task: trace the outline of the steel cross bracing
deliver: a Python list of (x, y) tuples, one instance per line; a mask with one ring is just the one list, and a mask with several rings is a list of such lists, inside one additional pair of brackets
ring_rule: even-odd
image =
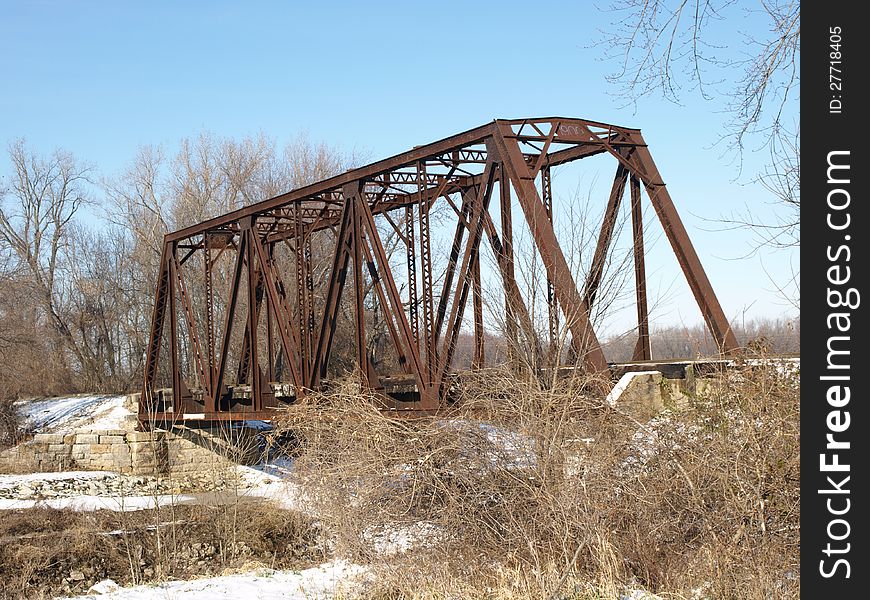
[[(466, 326), (466, 305), (472, 296), (471, 329), (474, 338), (471, 368), (484, 365), (485, 349), (480, 249), (487, 245), (494, 255), (504, 300), (504, 334), (510, 343), (522, 337), (530, 348), (553, 347), (560, 323), (568, 330), (573, 358), (589, 372), (607, 372), (609, 367), (590, 319), (614, 235), (614, 223), (626, 186), (629, 190), (637, 314), (635, 360), (651, 359), (644, 259), (642, 189), (660, 222), (709, 329), (723, 353), (737, 349), (736, 340), (640, 131), (582, 119), (551, 118), (496, 121), (239, 209), (166, 235), (159, 269), (139, 414), (143, 422), (268, 418), (279, 405), (321, 388), (331, 369), (337, 333), (344, 345), (354, 344), (353, 363), (342, 369), (358, 368), (362, 382), (383, 397), (385, 409), (434, 411), (444, 404), (460, 331)], [(551, 180), (553, 167), (596, 155), (610, 155), (617, 168), (588, 275), (579, 286), (555, 233)], [(547, 281), (548, 332), (538, 333), (516, 276), (514, 233), (520, 226), (530, 233)], [(453, 238), (442, 259), (437, 260), (430, 215), (436, 209), (452, 218)], [(405, 375), (401, 385), (387, 370), (391, 364)], [(348, 281), (355, 299), (343, 302)], [(514, 199), (522, 214), (511, 214)]]

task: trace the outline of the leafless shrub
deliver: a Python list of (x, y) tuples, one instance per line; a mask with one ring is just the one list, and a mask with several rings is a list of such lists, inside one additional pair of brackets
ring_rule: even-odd
[(467, 376), (455, 384), (456, 407), (434, 417), (410, 419), (379, 411), (377, 397), (363, 393), (352, 379), (326, 394), (312, 396), (289, 410), (281, 426), (293, 431), (301, 443), (295, 471), (311, 503), (335, 538), (338, 551), (374, 565), (379, 574), (373, 597), (585, 597), (593, 591), (614, 595), (627, 584), (689, 598), (695, 589), (706, 598), (793, 597), (798, 590), (799, 482), (797, 383), (794, 376), (764, 366), (718, 378), (695, 400), (643, 424), (603, 402), (586, 379), (559, 380), (551, 390), (496, 369)]
[[(26, 510), (6, 511), (0, 527), (0, 598), (51, 598), (59, 594), (84, 593), (94, 582), (110, 577), (120, 583), (140, 583), (153, 578), (163, 560), (149, 511), (125, 513), (120, 531), (117, 514), (110, 511), (80, 512), (47, 508), (36, 508)], [(244, 506), (239, 512), (246, 526), (239, 529), (237, 541), (233, 547), (222, 552), (217, 541), (220, 531), (208, 506), (177, 506), (172, 514), (179, 534), (170, 569), (163, 576), (185, 578), (219, 573), (245, 565), (258, 564), (268, 568), (290, 568), (310, 565), (323, 560), (325, 556), (319, 541), (319, 530), (308, 517), (262, 504)], [(127, 542), (132, 543), (133, 554), (128, 553)]]

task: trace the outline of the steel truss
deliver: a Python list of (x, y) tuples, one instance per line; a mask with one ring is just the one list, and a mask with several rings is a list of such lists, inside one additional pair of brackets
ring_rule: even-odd
[[(365, 385), (381, 393), (386, 408), (430, 411), (442, 406), (469, 295), (473, 304), (474, 368), (485, 360), (479, 249), (484, 242), (493, 250), (503, 287), (507, 336), (541, 344), (515, 276), (512, 201), (514, 194), (546, 272), (550, 348), (554, 346), (560, 319), (569, 330), (572, 356), (589, 372), (605, 372), (609, 368), (590, 319), (611, 246), (618, 209), (626, 187), (630, 189), (638, 332), (634, 360), (651, 360), (646, 285), (641, 189), (645, 190), (710, 331), (723, 354), (737, 349), (737, 342), (640, 131), (582, 119), (544, 118), (496, 121), (165, 235), (160, 265), (139, 412), (142, 422), (268, 418), (279, 404), (320, 388), (327, 375), (345, 285), (350, 279), (354, 289), (353, 323), (357, 365)], [(554, 230), (551, 168), (603, 153), (616, 159), (616, 171), (590, 269), (582, 290), (578, 287)], [(367, 343), (366, 299), (378, 309), (405, 377), (413, 381), (410, 392), (392, 393), (377, 369)], [(439, 203), (447, 203), (455, 219), (453, 239), (444, 272), (434, 278), (429, 213)], [(314, 297), (312, 242), (319, 244), (328, 239), (332, 256), (321, 298)], [(376, 219), (391, 226), (404, 250), (404, 267), (394, 267), (398, 253), (388, 253)], [(190, 269), (183, 266), (190, 260), (204, 265), (198, 276), (203, 306), (196, 306), (189, 289)], [(227, 298), (218, 298), (214, 278), (220, 263), (229, 279)], [(227, 386), (228, 371), (235, 366), (235, 387)], [(170, 387), (159, 390), (157, 380), (162, 372)], [(276, 257), (281, 247), (289, 250), (283, 264)], [(498, 228), (489, 209), (498, 206)], [(161, 346), (168, 355), (168, 366), (161, 363)]]

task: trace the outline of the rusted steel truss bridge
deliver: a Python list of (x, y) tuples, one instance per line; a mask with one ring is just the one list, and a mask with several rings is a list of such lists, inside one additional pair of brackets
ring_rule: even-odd
[[(495, 258), (504, 304), (505, 336), (539, 339), (515, 271), (514, 227), (526, 227), (546, 273), (551, 342), (561, 324), (570, 334), (571, 355), (585, 371), (604, 373), (610, 369), (589, 316), (599, 290), (621, 201), (629, 188), (637, 315), (635, 361), (651, 360), (645, 267), (642, 190), (654, 210), (715, 342), (723, 353), (737, 349), (736, 339), (640, 131), (583, 119), (557, 117), (496, 121), (166, 234), (162, 250), (139, 411), (141, 422), (268, 419), (277, 407), (323, 385), (336, 337), (343, 295), (352, 296), (351, 321), (356, 365), (365, 385), (381, 393), (392, 409), (435, 411), (445, 402), (452, 364), (470, 296), (474, 342), (472, 367), (483, 365), (485, 349), (480, 250), (487, 243)], [(597, 155), (607, 155), (615, 161), (615, 173), (586, 281), (579, 288), (553, 227), (552, 168)], [(391, 343), (394, 362), (407, 385), (390, 388), (388, 373), (379, 373), (367, 340), (372, 318), (369, 306), (375, 306)], [(453, 236), (444, 260), (433, 260), (431, 215), (436, 207), (450, 216)], [(315, 287), (312, 256), (318, 253), (332, 256)], [(390, 253), (385, 247), (384, 230), (396, 241)], [(224, 290), (214, 282), (219, 269), (223, 275)], [(512, 197), (523, 214), (512, 214)]]

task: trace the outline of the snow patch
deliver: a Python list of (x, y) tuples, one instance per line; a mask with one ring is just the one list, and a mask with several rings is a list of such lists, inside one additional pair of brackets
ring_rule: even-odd
[(409, 524), (397, 524), (389, 527), (371, 528), (363, 533), (363, 538), (371, 544), (373, 549), (382, 556), (394, 556), (402, 554), (414, 548), (428, 545), (445, 537), (445, 532), (441, 527), (433, 523), (423, 521)]
[(8, 475), (0, 474), (0, 489), (12, 486), (19, 483), (30, 483), (38, 481), (60, 481), (71, 480), (94, 479), (99, 480), (113, 478), (118, 476), (116, 473), (103, 471), (65, 471), (63, 472), (51, 472)]
[(151, 509), (162, 506), (198, 503), (197, 497), (189, 495), (114, 496), (79, 495), (81, 496), (39, 499), (0, 499), (0, 510), (14, 510), (29, 509), (37, 507), (47, 507), (57, 509), (66, 509), (85, 512), (89, 511), (106, 510), (121, 512)]
[[(364, 567), (343, 561), (336, 561), (300, 571), (276, 571), (264, 569), (251, 573), (206, 578), (189, 581), (170, 581), (155, 585), (144, 585), (101, 593), (97, 592), (97, 597), (106, 600), (213, 600), (247, 598), (255, 598), (259, 600), (308, 600), (333, 598), (350, 590), (358, 585), (356, 579), (365, 572)], [(93, 592), (86, 596), (73, 597), (83, 600), (95, 597)]]
[(88, 589), (88, 595), (98, 595), (105, 594), (117, 591), (121, 589), (121, 586), (111, 579), (106, 579), (95, 584)]
[(620, 595), (619, 600), (661, 600), (663, 599), (659, 596), (644, 590), (638, 589), (632, 589)]
[(15, 404), (25, 421), (25, 426), (38, 433), (51, 433), (60, 431), (125, 429), (128, 422), (127, 417), (136, 413), (126, 406), (127, 395), (82, 395), (39, 400), (21, 401)]

